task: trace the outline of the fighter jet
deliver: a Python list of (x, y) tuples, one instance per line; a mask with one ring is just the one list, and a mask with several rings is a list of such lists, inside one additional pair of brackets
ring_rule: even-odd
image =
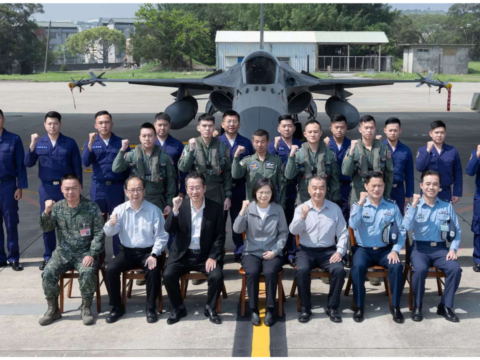
[(219, 70), (201, 79), (107, 79), (90, 73), (91, 78), (70, 83), (70, 89), (98, 83), (104, 86), (106, 82), (127, 82), (131, 84), (170, 87), (178, 88), (173, 94), (175, 101), (164, 110), (171, 116), (171, 129), (181, 129), (188, 125), (196, 116), (198, 109), (198, 103), (195, 96), (208, 94), (209, 99), (205, 111), (212, 114), (218, 111), (236, 110), (240, 115), (242, 124), (239, 132), (250, 139), (254, 131), (260, 128), (267, 130), (272, 136), (277, 133), (278, 117), (283, 114), (297, 115), (305, 111), (314, 119), (317, 114), (317, 108), (312, 94), (322, 94), (330, 96), (325, 104), (325, 112), (331, 117), (336, 114), (343, 114), (347, 120), (348, 129), (353, 129), (359, 124), (359, 111), (347, 101), (352, 94), (346, 90), (350, 88), (389, 85), (401, 82), (420, 82), (434, 85), (429, 77), (416, 80), (337, 79), (321, 79), (305, 71), (298, 72), (288, 65), (278, 60), (272, 53), (263, 49), (263, 13), (262, 11), (260, 35), (260, 49), (252, 52), (245, 56), (242, 62), (233, 66), (226, 72)]
[(446, 82), (442, 82), (438, 77), (436, 81), (433, 78), (433, 73), (429, 73), (426, 78), (424, 77), (418, 73), (417, 74), (420, 78), (420, 83), (415, 87), (420, 87), (425, 84), (429, 87), (433, 86), (435, 87), (439, 86), (437, 92), (441, 93), (440, 92), (442, 88), (447, 88), (445, 89), (451, 88), (451, 84), (449, 84), (449, 78)]

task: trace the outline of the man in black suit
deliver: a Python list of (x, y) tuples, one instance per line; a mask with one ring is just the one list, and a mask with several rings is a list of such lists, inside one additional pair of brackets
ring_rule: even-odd
[(221, 324), (221, 319), (216, 311), (216, 302), (220, 294), (223, 282), (223, 252), (225, 241), (225, 233), (223, 207), (214, 201), (204, 197), (206, 188), (204, 175), (198, 172), (191, 172), (186, 178), (186, 190), (189, 197), (185, 201), (180, 197), (173, 198), (173, 211), (168, 215), (165, 225), (165, 230), (169, 233), (176, 233), (167, 262), (167, 266), (164, 272), (164, 282), (172, 308), (171, 314), (167, 321), (168, 324), (174, 324), (187, 314), (181, 294), (179, 283), (181, 276), (191, 271), (200, 271), (208, 277), (208, 298), (204, 313), (212, 323)]

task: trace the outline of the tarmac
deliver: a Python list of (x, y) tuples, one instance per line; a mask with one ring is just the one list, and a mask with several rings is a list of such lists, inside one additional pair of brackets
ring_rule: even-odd
[[(473, 212), (474, 179), (464, 173), (463, 196), (455, 206), (462, 229), (462, 240), (458, 258), (464, 272), (454, 307), (461, 323), (450, 323), (435, 313), (439, 300), (434, 280), (428, 280), (424, 303), (424, 322), (416, 323), (411, 320), (408, 308), (408, 283), (404, 290), (401, 307), (406, 319), (404, 325), (392, 322), (384, 287), (367, 286), (365, 322), (358, 324), (353, 322), (351, 309), (352, 295), (342, 297), (340, 308), (344, 323), (333, 324), (325, 314), (327, 285), (318, 280), (312, 281), (313, 317), (307, 325), (297, 322), (296, 298), (289, 297), (295, 270), (285, 265), (283, 284), (287, 298), (284, 308), (285, 315), (271, 328), (252, 328), (248, 315), (243, 319), (239, 314), (239, 297), (241, 282), (237, 264), (233, 262), (230, 220), (227, 225), (226, 262), (224, 270), (228, 298), (222, 300), (222, 325), (213, 325), (202, 315), (206, 299), (206, 284), (196, 286), (190, 285), (186, 302), (188, 316), (173, 326), (165, 324), (169, 313), (168, 297), (164, 289), (163, 304), (164, 310), (156, 324), (147, 324), (145, 318), (145, 288), (134, 285), (132, 298), (127, 300), (126, 315), (114, 324), (107, 324), (104, 320), (110, 309), (105, 286), (101, 288), (102, 312), (98, 315), (95, 308), (96, 325), (88, 327), (82, 325), (79, 308), (81, 301), (77, 281), (74, 282), (72, 299), (66, 298), (64, 318), (45, 328), (37, 323), (47, 308), (42, 289), (39, 267), (44, 252), (42, 234), (39, 227), (38, 168), (28, 169), (29, 186), (20, 202), (20, 222), (19, 226), (21, 261), (25, 267), (24, 272), (15, 272), (8, 268), (0, 269), (0, 356), (186, 356), (353, 356), (479, 356), (480, 345), (475, 334), (480, 332), (479, 274), (472, 271), (472, 255), (473, 235), (470, 229)], [(44, 134), (43, 121), (46, 111), (55, 110), (62, 114), (62, 133), (74, 138), (81, 148), (94, 128), (94, 112), (105, 109), (113, 113), (114, 133), (137, 144), (138, 126), (145, 121), (153, 121), (154, 114), (165, 109), (173, 100), (173, 89), (123, 84), (108, 84), (107, 88), (89, 87), (80, 94), (75, 90), (76, 110), (66, 83), (0, 82), (0, 97), (6, 118), (5, 129), (20, 135), (26, 150), (32, 133)], [(401, 119), (403, 132), (400, 139), (412, 149), (413, 154), (429, 140), (429, 125), (433, 120), (442, 119), (447, 123), (447, 143), (458, 148), (464, 170), (472, 152), (480, 142), (480, 114), (469, 109), (473, 92), (478, 91), (478, 83), (454, 83), (452, 91), (452, 112), (446, 112), (447, 92), (443, 91), (440, 95), (426, 87), (416, 88), (414, 83), (348, 90), (353, 93), (351, 103), (359, 109), (361, 115), (370, 114), (376, 118), (379, 133), (383, 134), (383, 123), (388, 117), (395, 116)], [(193, 120), (185, 129), (172, 131), (172, 135), (184, 142), (198, 134)], [(318, 119), (329, 136), (329, 122), (320, 100)], [(92, 173), (85, 170), (83, 195), (88, 196)], [(107, 260), (112, 256), (111, 237), (106, 240)], [(359, 137), (358, 130), (350, 130), (347, 135), (351, 140)], [(206, 100), (200, 100), (199, 112), (204, 111)], [(421, 175), (416, 171), (416, 190)], [(315, 98), (326, 100), (326, 96), (315, 94)], [(306, 123), (306, 116), (300, 116), (302, 123)], [(217, 128), (221, 118), (217, 113)]]

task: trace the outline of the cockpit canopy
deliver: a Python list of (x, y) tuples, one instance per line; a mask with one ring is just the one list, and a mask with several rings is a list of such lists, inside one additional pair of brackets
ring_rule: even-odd
[(274, 84), (277, 80), (278, 70), (278, 60), (274, 56), (267, 52), (262, 50), (258, 50), (248, 55), (244, 60), (242, 64), (243, 68), (244, 80), (245, 84), (262, 85)]

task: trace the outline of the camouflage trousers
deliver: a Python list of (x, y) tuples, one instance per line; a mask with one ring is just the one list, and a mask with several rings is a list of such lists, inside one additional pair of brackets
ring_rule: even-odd
[(55, 251), (47, 264), (42, 274), (42, 283), (46, 299), (52, 298), (56, 298), (60, 295), (59, 276), (70, 270), (76, 270), (79, 274), (79, 285), (81, 293), (83, 299), (92, 300), (96, 290), (97, 278), (97, 269), (98, 261), (94, 262), (93, 266), (89, 267), (84, 267), (82, 263), (83, 259), (73, 259), (68, 262), (62, 261)]

